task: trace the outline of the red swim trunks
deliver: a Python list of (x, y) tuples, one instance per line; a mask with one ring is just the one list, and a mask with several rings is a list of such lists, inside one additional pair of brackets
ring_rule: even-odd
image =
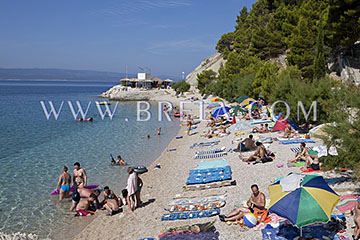
[(81, 210), (76, 210), (76, 213), (80, 216), (87, 216), (89, 213), (90, 215), (90, 213), (84, 210), (83, 210), (79, 209)]

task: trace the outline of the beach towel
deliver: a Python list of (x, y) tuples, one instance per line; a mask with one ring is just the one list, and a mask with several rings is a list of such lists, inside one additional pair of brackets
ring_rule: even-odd
[(299, 188), (300, 188), (301, 183), (303, 180), (304, 176), (299, 174), (289, 174), (289, 175), (285, 177), (280, 180), (280, 184), (282, 188), (282, 192), (293, 191)]
[(226, 167), (213, 168), (203, 169), (194, 169), (189, 171), (189, 176), (186, 182), (186, 185), (196, 184), (207, 183), (218, 181), (231, 180), (231, 170), (230, 166), (226, 166)]
[(190, 149), (204, 147), (208, 147), (215, 146), (221, 141), (213, 141), (211, 142), (206, 142), (198, 143), (194, 143), (191, 147), (190, 145)]
[(335, 146), (331, 146), (329, 149), (329, 154), (333, 156), (337, 156), (338, 154), (337, 150)]
[[(294, 147), (289, 149), (294, 153), (300, 152), (301, 151), (301, 147)], [(309, 152), (314, 150), (313, 149), (312, 147), (311, 147), (306, 147), (306, 148)]]
[(265, 228), (268, 224), (272, 227), (275, 228), (279, 227), (280, 223), (287, 221), (287, 219), (279, 216), (274, 213), (272, 213), (268, 216), (269, 218), (270, 219), (266, 222), (261, 222), (257, 224), (254, 228), (256, 230), (261, 230)]
[(207, 155), (195, 155), (194, 159), (205, 159), (218, 158), (223, 157), (227, 155), (226, 151), (225, 153), (219, 153)]
[(226, 195), (217, 195), (219, 196), (214, 196), (202, 197), (191, 199), (182, 199), (174, 200), (168, 203), (169, 206), (189, 205), (200, 204), (205, 204), (214, 202), (218, 202), (225, 201), (226, 197)]
[(315, 143), (315, 141), (314, 140), (306, 139), (291, 139), (287, 140), (280, 140), (280, 143), (283, 144), (292, 144), (307, 143)]
[(328, 155), (327, 151), (327, 147), (324, 145), (320, 145), (322, 146), (317, 146), (313, 147), (313, 150), (318, 152), (318, 156), (319, 158), (323, 156), (327, 156)]
[(213, 149), (215, 150), (203, 151), (198, 151), (194, 153), (197, 155), (209, 154), (220, 153), (222, 152), (226, 149)]
[(197, 218), (210, 217), (215, 216), (220, 214), (220, 210), (218, 209), (213, 209), (215, 210), (193, 211), (189, 212), (185, 212), (177, 213), (179, 212), (173, 213), (168, 213), (164, 214), (161, 218), (161, 221), (165, 221), (180, 220)]
[(191, 191), (202, 190), (214, 188), (218, 188), (230, 186), (235, 186), (236, 184), (236, 180), (230, 181), (232, 180), (224, 180), (226, 181), (214, 182), (206, 184), (202, 184), (190, 185), (183, 186), (183, 191)]
[(229, 165), (228, 161), (224, 159), (219, 159), (221, 160), (206, 161), (202, 161), (197, 164), (197, 168), (195, 169), (206, 169), (215, 168), (219, 168), (223, 167), (223, 168)]
[(133, 173), (129, 175), (127, 183), (127, 190), (129, 195), (131, 195), (135, 194), (138, 189), (138, 178), (135, 172), (133, 172)]
[(253, 125), (256, 124), (273, 123), (272, 122), (274, 121), (270, 120), (256, 120), (252, 121), (248, 122), (248, 123)]
[(169, 208), (167, 208), (164, 210), (171, 212), (187, 212), (191, 211), (210, 210), (217, 209), (225, 206), (226, 202), (224, 201), (218, 201), (214, 202), (210, 202), (198, 204), (179, 205), (173, 205)]
[(227, 192), (228, 191), (214, 190), (210, 190), (212, 191), (196, 192), (191, 192), (179, 194), (176, 194), (174, 198), (173, 196), (173, 199), (177, 199), (192, 198), (208, 197), (213, 196), (224, 196)]
[(347, 196), (342, 196), (341, 195), (340, 200), (336, 207), (341, 213), (345, 213), (350, 211), (353, 207), (357, 205), (358, 202), (357, 201), (358, 195), (345, 195)]
[(311, 173), (315, 172), (313, 173), (318, 172), (322, 172), (323, 170), (322, 169), (318, 170), (313, 170), (312, 168), (308, 168), (306, 169), (305, 167), (301, 167), (300, 170), (304, 173), (310, 173), (311, 171)]

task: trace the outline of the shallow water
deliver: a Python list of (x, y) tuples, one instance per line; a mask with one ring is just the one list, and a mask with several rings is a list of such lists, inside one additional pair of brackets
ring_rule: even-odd
[[(58, 205), (57, 198), (48, 194), (56, 187), (57, 180), (63, 165), (67, 165), (71, 173), (74, 162), (78, 161), (86, 169), (88, 176), (88, 184), (98, 184), (102, 187), (107, 185), (116, 190), (125, 187), (127, 176), (126, 167), (114, 167), (110, 165), (110, 152), (114, 155), (120, 154), (131, 165), (148, 165), (156, 159), (179, 130), (179, 123), (175, 121), (171, 122), (165, 121), (159, 122), (157, 118), (157, 105), (153, 102), (151, 110), (153, 117), (149, 122), (136, 122), (136, 102), (121, 102), (112, 121), (108, 116), (102, 121), (94, 101), (103, 101), (95, 96), (111, 87), (113, 83), (64, 82), (36, 81), (0, 81), (0, 232), (15, 232), (35, 233), (43, 237), (52, 236), (76, 221), (68, 211), (70, 201)], [(87, 117), (94, 117), (94, 122), (75, 122), (66, 101), (71, 101), (75, 104), (76, 100), (81, 101), (84, 110), (90, 100), (92, 102)], [(54, 116), (47, 120), (39, 101), (50, 101), (54, 101), (54, 106), (58, 109), (62, 101), (65, 101), (58, 120), (54, 120)], [(162, 133), (160, 137), (156, 135), (158, 126), (162, 128)], [(147, 134), (151, 134), (151, 139), (146, 138)], [(114, 108), (115, 102), (109, 107)]]

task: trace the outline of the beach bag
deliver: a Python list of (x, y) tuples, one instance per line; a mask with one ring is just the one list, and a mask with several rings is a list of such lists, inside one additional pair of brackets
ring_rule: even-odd
[(256, 217), (258, 221), (258, 223), (265, 222), (263, 223), (267, 223), (271, 221), (271, 219), (268, 215), (268, 213), (269, 213), (267, 209), (262, 210), (255, 208), (254, 207), (254, 211), (253, 213)]
[(270, 162), (274, 160), (270, 157), (263, 157), (265, 158), (261, 158), (261, 162), (264, 163)]

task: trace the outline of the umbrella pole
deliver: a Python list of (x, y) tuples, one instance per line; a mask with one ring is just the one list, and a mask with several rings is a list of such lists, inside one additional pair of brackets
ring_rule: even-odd
[(302, 237), (302, 227), (300, 227), (300, 237)]

